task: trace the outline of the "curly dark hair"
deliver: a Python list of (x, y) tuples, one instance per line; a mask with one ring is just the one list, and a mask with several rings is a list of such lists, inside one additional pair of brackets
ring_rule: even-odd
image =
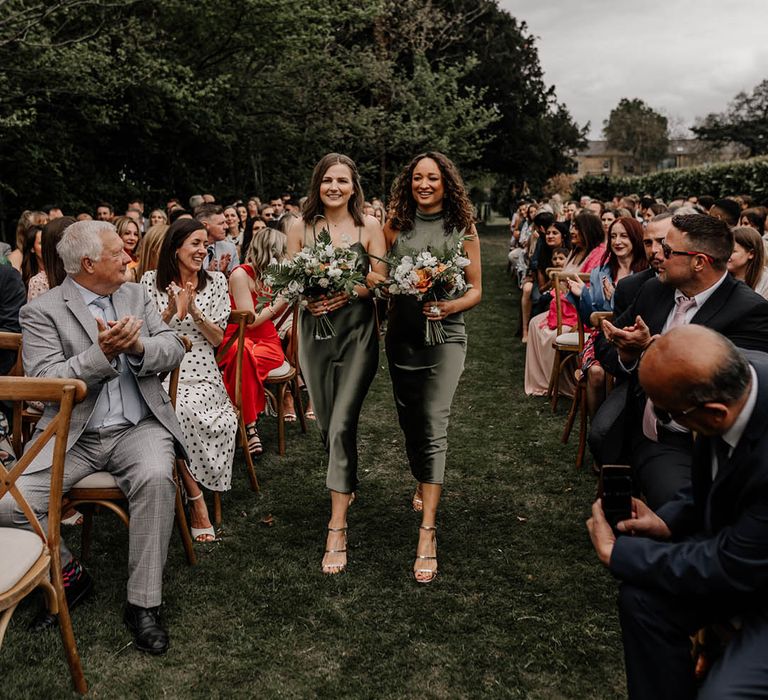
[(364, 225), (363, 205), (365, 201), (359, 173), (356, 165), (352, 159), (345, 155), (336, 153), (328, 153), (320, 159), (313, 171), (307, 198), (302, 209), (302, 220), (308, 224), (313, 224), (318, 217), (324, 216), (324, 206), (320, 197), (320, 188), (323, 178), (330, 167), (338, 164), (347, 166), (351, 170), (353, 189), (353, 193), (348, 202), (347, 206), (356, 226), (360, 227)]
[(391, 192), (388, 224), (396, 231), (413, 229), (417, 205), (412, 193), (412, 176), (417, 165), (421, 160), (429, 158), (437, 164), (441, 174), (445, 191), (444, 206), (444, 229), (447, 234), (455, 229), (469, 232), (474, 222), (474, 209), (467, 193), (459, 171), (451, 160), (440, 152), (429, 151), (416, 156), (394, 181)]

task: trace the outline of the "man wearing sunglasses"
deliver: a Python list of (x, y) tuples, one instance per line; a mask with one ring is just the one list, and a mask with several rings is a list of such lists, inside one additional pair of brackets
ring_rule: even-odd
[[(607, 371), (629, 381), (620, 440), (613, 439), (612, 450), (607, 451), (592, 439), (590, 443), (600, 461), (614, 461), (621, 458), (632, 465), (637, 487), (653, 509), (662, 505), (689, 483), (692, 440), (690, 432), (675, 421), (661, 423), (653, 412), (653, 407), (637, 384), (636, 372), (638, 361), (655, 337), (675, 327), (692, 323), (708, 326), (726, 336), (741, 348), (760, 350), (768, 349), (768, 302), (727, 273), (726, 264), (733, 247), (733, 235), (727, 224), (709, 215), (674, 215), (663, 245), (658, 277), (645, 282), (626, 311), (612, 322), (604, 321), (602, 330), (605, 340), (599, 343), (597, 356)], [(605, 418), (600, 411), (617, 410), (610, 404), (597, 413), (596, 424)], [(624, 454), (615, 454), (619, 442)]]
[[(617, 531), (635, 536), (616, 536), (606, 521), (600, 501), (595, 502), (587, 527), (599, 558), (622, 583), (619, 598), (619, 610), (625, 654), (629, 698), (695, 698), (765, 697), (768, 693), (768, 431), (768, 354), (753, 352), (741, 353), (728, 339), (695, 323), (669, 331), (650, 347), (640, 363), (639, 381), (661, 417), (677, 421), (697, 433), (692, 462), (693, 484), (656, 512), (639, 500), (633, 499), (633, 517), (618, 524)], [(730, 640), (721, 659), (712, 666), (702, 686), (697, 689), (690, 639), (700, 628), (714, 624), (729, 628)]]

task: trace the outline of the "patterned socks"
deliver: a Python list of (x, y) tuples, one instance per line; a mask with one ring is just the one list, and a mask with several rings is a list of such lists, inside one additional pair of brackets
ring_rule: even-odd
[(65, 565), (62, 569), (63, 584), (65, 589), (71, 586), (77, 582), (83, 574), (83, 567), (77, 559), (73, 558), (69, 563)]

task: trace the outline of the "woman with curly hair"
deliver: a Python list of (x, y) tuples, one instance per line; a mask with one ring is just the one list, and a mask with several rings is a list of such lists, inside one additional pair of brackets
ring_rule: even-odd
[[(445, 155), (437, 152), (426, 152), (415, 157), (393, 184), (389, 218), (384, 230), (388, 248), (397, 255), (398, 249), (417, 250), (441, 248), (455, 229), (466, 234), (465, 251), (470, 263), (464, 270), (469, 289), (463, 295), (432, 301), (419, 302), (414, 297), (398, 296), (390, 298), (386, 351), (400, 425), (404, 433), (410, 469), (418, 484), (412, 500), (414, 510), (423, 512), (413, 572), (417, 583), (428, 583), (436, 578), (437, 569), (436, 516), (444, 480), (448, 422), (452, 400), (464, 367), (467, 340), (463, 312), (478, 304), (482, 297), (480, 246), (474, 223), (474, 211), (457, 168)], [(447, 337), (443, 344), (426, 345), (424, 329), (425, 319), (441, 321)]]
[[(321, 569), (324, 574), (338, 574), (345, 570), (347, 562), (347, 512), (357, 486), (357, 427), (363, 402), (377, 370), (379, 351), (373, 303), (369, 289), (364, 285), (359, 285), (354, 298), (343, 292), (315, 297), (308, 300), (307, 308), (300, 313), (298, 326), (300, 363), (328, 458), (326, 485), (330, 492), (331, 512)], [(306, 245), (313, 245), (323, 228), (327, 230), (334, 246), (348, 245), (357, 252), (357, 267), (365, 275), (371, 269), (384, 272), (384, 264), (378, 261), (385, 255), (385, 245), (380, 225), (374, 217), (363, 215), (364, 196), (357, 167), (350, 158), (342, 154), (330, 153), (321, 158), (313, 172), (307, 199), (302, 210), (302, 217), (294, 220), (288, 232), (288, 252), (295, 255)], [(315, 339), (315, 316), (329, 314), (337, 335), (327, 339)]]

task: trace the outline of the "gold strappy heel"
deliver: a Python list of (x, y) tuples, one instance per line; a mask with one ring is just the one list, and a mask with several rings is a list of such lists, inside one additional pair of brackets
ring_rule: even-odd
[[(437, 576), (437, 565), (434, 569), (416, 568), (414, 570), (414, 576), (417, 583), (425, 584), (434, 581)], [(433, 561), (437, 562), (437, 556), (423, 556), (417, 554), (416, 559), (418, 563), (419, 560), (428, 561)], [(436, 526), (427, 526), (421, 525), (419, 529), (427, 531), (432, 531), (436, 532), (437, 528)], [(430, 574), (429, 578), (418, 578), (417, 574)], [(435, 537), (435, 548), (436, 546), (436, 535)]]
[[(346, 568), (346, 561), (342, 564), (321, 564), (321, 570), (324, 575), (333, 575), (343, 573)], [(334, 553), (343, 553), (346, 555), (347, 550), (346, 546), (347, 542), (346, 533), (348, 529), (347, 526), (340, 528), (327, 528), (327, 532), (340, 532), (344, 533), (344, 549), (326, 549), (325, 554)]]

